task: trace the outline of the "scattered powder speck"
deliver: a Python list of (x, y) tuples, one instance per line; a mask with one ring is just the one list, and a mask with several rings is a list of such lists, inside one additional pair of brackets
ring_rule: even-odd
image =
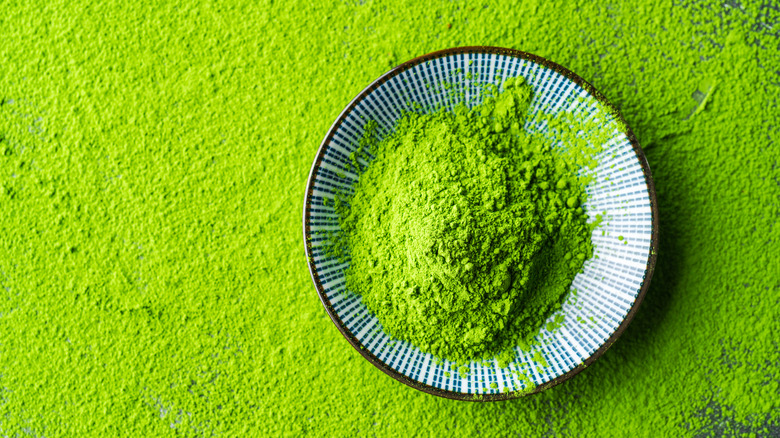
[[(772, 2), (745, 1), (463, 2), (342, 1), (301, 3), (178, 1), (97, 2), (56, 0), (0, 3), (0, 434), (10, 436), (408, 436), (412, 434), (438, 436), (780, 436), (780, 262), (780, 110), (780, 13)], [(507, 402), (474, 403), (442, 399), (416, 391), (386, 376), (352, 349), (327, 317), (312, 286), (303, 253), (300, 221), (306, 178), (321, 138), (349, 101), (390, 66), (434, 50), (467, 45), (505, 46), (545, 56), (581, 75), (617, 105), (645, 151), (654, 178), (660, 216), (659, 258), (650, 289), (630, 326), (604, 356), (570, 381), (532, 396)]]

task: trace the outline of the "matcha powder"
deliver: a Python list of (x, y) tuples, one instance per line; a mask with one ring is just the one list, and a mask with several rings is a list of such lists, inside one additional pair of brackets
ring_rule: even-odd
[[(780, 10), (776, 1), (722, 0), (413, 2), (360, 0), (311, 2), (14, 0), (0, 3), (0, 436), (19, 437), (506, 437), (780, 437)], [(577, 73), (616, 104), (644, 150), (655, 182), (660, 224), (659, 253), (651, 285), (631, 324), (608, 351), (574, 378), (532, 396), (502, 402), (470, 403), (431, 396), (388, 377), (351, 347), (327, 315), (312, 284), (301, 238), (302, 197), (318, 144), (348, 102), (368, 84), (399, 63), (443, 48), (480, 45), (512, 48), (542, 56)], [(463, 199), (456, 229), (484, 239), (489, 234), (468, 228), (482, 215), (499, 213)], [(519, 264), (512, 267), (511, 288), (517, 295), (509, 314), (534, 307), (527, 300), (539, 292), (519, 290)], [(508, 153), (483, 145), (484, 163), (498, 166)], [(469, 260), (499, 275), (499, 256)], [(530, 228), (555, 249), (555, 233)], [(526, 145), (501, 140), (508, 146), (532, 152), (535, 138)], [(529, 273), (545, 264), (530, 259), (523, 267)], [(490, 312), (488, 326), (505, 320)], [(419, 251), (419, 263), (436, 260)], [(412, 158), (433, 161), (426, 153)]]
[(410, 342), (438, 358), (462, 362), (496, 354), (518, 345), (527, 345), (553, 311), (559, 308), (574, 277), (592, 253), (587, 217), (580, 204), (585, 198), (574, 165), (540, 137), (533, 137), (522, 128), (531, 99), (531, 87), (521, 77), (506, 80), (503, 92), (489, 95), (485, 102), (471, 110), (461, 103), (452, 111), (439, 110), (430, 114), (408, 113), (397, 122), (394, 133), (380, 142), (375, 137), (376, 122), (368, 122), (362, 145), (376, 157), (360, 176), (353, 195), (337, 205), (343, 232), (335, 243), (344, 246), (352, 261), (345, 273), (347, 288), (361, 295), (367, 307), (375, 313), (389, 334)]

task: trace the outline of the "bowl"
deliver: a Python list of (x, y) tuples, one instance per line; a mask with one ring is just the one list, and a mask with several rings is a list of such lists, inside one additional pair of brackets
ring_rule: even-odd
[[(649, 286), (655, 264), (658, 233), (658, 215), (653, 183), (646, 159), (635, 137), (615, 107), (591, 85), (564, 67), (535, 55), (515, 50), (492, 47), (461, 47), (430, 53), (398, 65), (371, 83), (349, 103), (329, 129), (318, 150), (307, 181), (303, 212), (303, 234), (308, 265), (316, 291), (330, 318), (349, 343), (366, 359), (388, 375), (407, 385), (430, 394), (453, 399), (487, 401), (508, 399), (539, 392), (569, 379), (591, 364), (611, 346), (630, 323)], [(452, 362), (439, 360), (408, 343), (389, 336), (357, 295), (345, 290), (344, 269), (349, 265), (325, 254), (323, 233), (337, 231), (339, 227), (333, 204), (322, 201), (336, 190), (352, 187), (358, 177), (350, 169), (349, 153), (356, 148), (366, 120), (375, 119), (384, 132), (388, 132), (398, 118), (415, 103), (427, 108), (441, 104), (448, 105), (447, 93), (463, 93), (472, 106), (480, 101), (471, 82), (475, 76), (500, 86), (505, 78), (523, 75), (534, 91), (529, 120), (535, 111), (567, 109), (601, 121), (596, 130), (619, 121), (625, 129), (616, 130), (597, 157), (598, 165), (592, 170), (593, 180), (586, 186), (587, 200), (584, 206), (588, 212), (605, 212), (604, 221), (592, 234), (594, 255), (574, 279), (571, 288), (577, 290), (576, 299), (569, 299), (547, 321), (542, 327), (531, 348), (525, 351), (517, 347), (517, 359), (502, 369), (496, 359), (469, 363), (468, 374), (453, 373)], [(526, 123), (526, 130), (539, 128)]]

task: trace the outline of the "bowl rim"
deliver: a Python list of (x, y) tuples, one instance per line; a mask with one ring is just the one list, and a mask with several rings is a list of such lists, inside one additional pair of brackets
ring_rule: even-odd
[[(608, 101), (606, 97), (587, 81), (561, 65), (534, 54), (518, 50), (491, 46), (464, 46), (435, 51), (416, 57), (394, 67), (369, 84), (344, 108), (329, 129), (319, 147), (308, 176), (303, 207), (303, 240), (309, 271), (317, 293), (331, 320), (353, 348), (372, 364), (394, 379), (417, 390), (444, 398), (471, 401), (495, 401), (512, 399), (538, 393), (570, 379), (589, 366), (605, 353), (626, 329), (634, 317), (649, 288), (656, 262), (659, 233), (659, 220), (655, 189), (648, 162), (638, 141), (617, 107)], [(565, 373), (527, 392), (492, 393), (488, 394), (469, 394), (440, 389), (412, 379), (390, 367), (365, 348), (349, 330), (340, 318), (326, 296), (313, 262), (310, 224), (310, 209), (316, 171), (323, 159), (326, 147), (348, 115), (364, 98), (390, 79), (411, 68), (430, 60), (460, 54), (497, 54), (528, 60), (544, 66), (566, 77), (583, 88), (595, 98), (612, 111), (617, 118), (626, 128), (626, 134), (641, 165), (651, 204), (651, 242), (646, 270), (640, 291), (628, 312), (618, 327), (606, 341), (582, 363)]]

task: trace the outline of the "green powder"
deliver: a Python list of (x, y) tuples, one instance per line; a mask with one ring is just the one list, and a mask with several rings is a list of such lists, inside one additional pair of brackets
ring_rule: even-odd
[[(393, 437), (422, 436), (667, 437), (780, 436), (780, 223), (780, 76), (780, 13), (772, 1), (724, 0), (412, 2), (359, 0), (313, 2), (14, 0), (0, 2), (0, 253), (0, 435), (12, 437), (254, 437)], [(576, 72), (617, 104), (645, 151), (654, 178), (660, 215), (659, 255), (651, 286), (628, 329), (600, 359), (566, 383), (510, 402), (470, 403), (433, 397), (391, 379), (355, 352), (331, 322), (316, 295), (303, 255), (301, 225), (304, 187), (318, 144), (350, 99), (392, 66), (434, 50), (467, 45), (510, 47), (541, 55)]]
[(591, 151), (568, 149), (567, 155), (552, 147), (544, 137), (529, 135), (523, 128), (531, 99), (531, 88), (522, 77), (506, 80), (503, 93), (491, 96), (471, 111), (462, 103), (451, 112), (442, 110), (430, 114), (408, 113), (397, 122), (393, 135), (377, 142), (374, 122), (369, 122), (357, 153), (362, 154), (365, 148), (376, 157), (361, 175), (352, 196), (344, 203), (337, 198), (342, 234), (337, 242), (352, 259), (346, 274), (347, 288), (361, 295), (366, 306), (375, 313), (389, 334), (408, 341), (440, 358), (460, 362), (496, 355), (518, 345), (527, 346), (551, 313), (559, 308), (575, 275), (592, 254), (589, 227), (584, 209), (580, 208), (585, 196), (577, 175), (578, 168), (567, 157)]

